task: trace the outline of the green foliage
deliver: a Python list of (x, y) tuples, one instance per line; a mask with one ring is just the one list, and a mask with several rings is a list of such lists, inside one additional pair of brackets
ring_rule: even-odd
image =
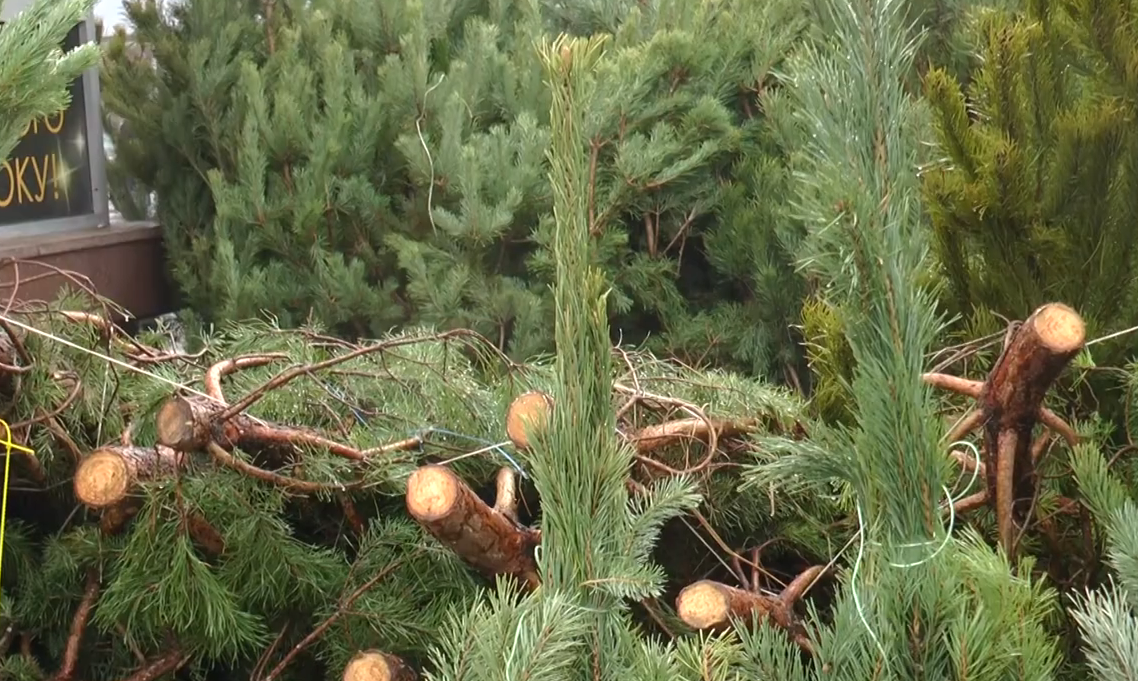
[[(633, 603), (691, 580), (692, 564), (656, 551), (674, 518), (699, 502), (698, 491), (711, 490), (708, 514), (728, 537), (787, 531), (787, 552), (825, 553), (817, 521), (794, 512), (812, 506), (807, 495), (785, 497), (777, 512), (765, 512), (769, 489), (736, 491), (740, 478), (732, 467), (691, 476), (657, 476), (631, 494), (625, 488), (634, 453), (618, 435), (676, 417), (644, 396), (615, 419), (616, 407), (644, 388), (682, 404), (701, 404), (719, 419), (759, 418), (764, 434), (792, 432), (802, 418), (803, 405), (795, 394), (726, 372), (703, 372), (636, 350), (611, 351), (603, 325), (602, 279), (594, 275), (594, 307), (579, 319), (599, 326), (587, 351), (524, 366), (506, 359), (490, 342), (467, 332), (438, 335), (412, 329), (373, 342), (371, 351), (318, 371), (305, 372), (257, 400), (246, 412), (268, 423), (307, 429), (361, 450), (418, 436), (421, 447), (372, 452), (361, 465), (323, 449), (300, 445), (285, 457), (255, 448), (233, 450), (237, 462), (326, 487), (306, 494), (202, 452), (194, 452), (176, 476), (143, 477), (133, 489), (134, 515), (122, 526), (107, 521), (123, 507), (106, 512), (80, 504), (72, 485), (76, 469), (93, 448), (118, 444), (126, 432), (137, 447), (150, 448), (156, 440), (155, 413), (179, 384), (189, 391), (207, 389), (202, 377), (219, 360), (279, 353), (277, 360), (222, 376), (221, 390), (231, 404), (291, 367), (311, 366), (360, 349), (310, 328), (284, 330), (268, 321), (227, 324), (199, 336), (188, 354), (175, 353), (161, 329), (132, 339), (65, 311), (91, 307), (87, 296), (68, 295), (55, 303), (20, 306), (6, 316), (51, 335), (19, 334), (32, 363), (0, 397), (0, 414), (36, 456), (15, 458), (5, 546), (0, 634), (12, 627), (0, 659), (6, 674), (38, 679), (58, 671), (86, 587), (97, 587), (76, 660), (76, 676), (94, 681), (124, 678), (166, 653), (189, 674), (224, 673), (247, 678), (338, 678), (350, 658), (368, 647), (395, 654), (441, 678), (502, 678), (483, 662), (516, 645), (510, 674), (558, 667), (556, 649), (564, 658), (603, 645), (616, 669), (633, 669), (640, 644)], [(515, 465), (526, 473), (523, 494), (541, 493), (540, 506), (525, 511), (544, 532), (542, 568), (565, 585), (522, 598), (501, 584), (496, 595), (457, 556), (426, 534), (403, 510), (407, 476), (426, 462), (446, 462), (481, 494), (500, 466)], [(500, 443), (505, 406), (519, 393), (533, 388), (553, 392), (562, 414), (587, 414), (607, 425), (527, 452), (506, 451)], [(577, 375), (588, 377), (590, 410), (567, 410), (565, 382)], [(682, 469), (690, 444), (684, 442), (653, 454), (668, 465)], [(93, 350), (137, 368), (132, 372), (92, 354)], [(601, 374), (574, 369), (584, 356)], [(15, 636), (33, 642), (25, 656)]]
[[(1115, 320), (1133, 318), (1137, 310), (1135, 259), (1138, 250), (1133, 227), (1138, 178), (1133, 161), (1138, 142), (1132, 122), (1136, 108), (1130, 63), (1138, 46), (1128, 1), (1060, 3), (1038, 0), (1019, 12), (990, 10), (976, 17), (981, 59), (966, 89), (940, 69), (928, 73), (925, 86), (944, 160), (923, 171), (923, 189), (933, 228), (933, 245), (946, 288), (944, 301), (968, 324), (989, 312), (1021, 320), (1037, 306), (1057, 299), (1074, 307), (1086, 318), (1090, 338), (1112, 331)], [(1114, 363), (1134, 350), (1133, 336), (1098, 345), (1093, 352), (1101, 363)], [(987, 334), (999, 328), (976, 329)]]
[(796, 321), (805, 284), (788, 264), (801, 230), (777, 202), (789, 182), (784, 103), (774, 74), (805, 26), (798, 2), (691, 3), (687, 0), (564, 5), (531, 1), (476, 3), (408, 3), (391, 0), (364, 11), (352, 1), (285, 2), (266, 26), (255, 21), (259, 4), (195, 0), (161, 12), (152, 0), (135, 0), (126, 6), (134, 31), (114, 38), (104, 61), (106, 108), (124, 124), (111, 126), (117, 152), (111, 173), (126, 204), (153, 190), (179, 288), (190, 306), (209, 320), (242, 319), (271, 308), (286, 326), (312, 319), (342, 334), (368, 335), (405, 323), (478, 330), (518, 359), (553, 348), (553, 195), (546, 159), (550, 136), (549, 101), (533, 46), (546, 30), (611, 29), (618, 75), (605, 83), (590, 113), (588, 200), (591, 258), (611, 286), (608, 311), (615, 335), (700, 365), (712, 363), (809, 386), (797, 339), (788, 327)]
[(67, 34), (90, 14), (95, 0), (36, 0), (5, 24), (0, 34), (0, 108), (4, 121), (0, 126), (0, 159), (7, 159), (32, 120), (47, 116), (66, 108), (70, 102), (70, 85), (84, 71), (97, 65), (99, 50), (97, 45), (85, 44), (64, 53), (61, 47)]
[(1131, 492), (1110, 469), (1097, 443), (1080, 445), (1073, 458), (1073, 465), (1080, 489), (1098, 522), (1105, 528), (1108, 561), (1114, 573), (1109, 581), (1098, 589), (1073, 596), (1072, 616), (1080, 631), (1086, 654), (1085, 668), (1095, 680), (1138, 678), (1138, 507)]
[[(1021, 678), (1049, 679), (1059, 664), (1058, 652), (1046, 626), (1055, 599), (1052, 592), (1033, 578), (1030, 565), (1022, 561), (1011, 575), (1006, 561), (983, 544), (973, 530), (952, 538), (952, 525), (942, 524), (941, 502), (952, 500), (934, 400), (920, 377), (941, 320), (922, 272), (929, 266), (929, 251), (922, 226), (916, 170), (923, 113), (902, 86), (916, 50), (904, 27), (904, 5), (888, 0), (860, 3), (837, 1), (829, 4), (837, 29), (824, 43), (806, 48), (790, 73), (808, 141), (801, 168), (798, 203), (809, 230), (802, 249), (804, 264), (823, 279), (823, 313), (835, 316), (845, 336), (852, 365), (830, 360), (837, 369), (848, 366), (849, 426), (814, 430), (811, 443), (787, 442), (746, 473), (755, 484), (807, 485), (818, 492), (836, 484), (840, 503), (852, 506), (858, 524), (838, 598), (823, 623), (814, 617), (811, 631), (818, 653), (810, 674), (774, 651), (754, 650), (751, 654), (786, 678), (1000, 678), (1013, 673)], [(840, 358), (841, 346), (821, 349)]]

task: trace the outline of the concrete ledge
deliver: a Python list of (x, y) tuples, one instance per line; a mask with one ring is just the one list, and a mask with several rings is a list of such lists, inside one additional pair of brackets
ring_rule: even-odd
[(52, 300), (68, 281), (60, 275), (38, 278), (53, 268), (79, 273), (90, 279), (99, 293), (127, 309), (137, 318), (152, 317), (172, 310), (173, 298), (168, 278), (160, 226), (153, 223), (115, 223), (108, 227), (51, 234), (22, 236), (5, 239), (0, 227), (0, 298), (7, 298), (13, 283), (13, 266), (7, 259), (31, 261), (48, 266), (40, 268), (30, 264), (20, 265), (20, 279), (27, 281), (18, 286), (16, 299), (21, 300)]
[(161, 227), (155, 223), (149, 222), (120, 222), (107, 227), (41, 235), (25, 235), (6, 239), (0, 227), (0, 258), (33, 259), (69, 252), (102, 248), (139, 241), (154, 240), (161, 240)]

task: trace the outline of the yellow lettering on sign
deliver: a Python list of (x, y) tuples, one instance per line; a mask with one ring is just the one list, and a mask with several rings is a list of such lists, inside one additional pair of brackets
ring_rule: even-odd
[[(58, 134), (63, 129), (65, 114), (63, 110), (53, 116), (49, 116), (44, 119), (44, 125), (48, 132), (52, 134)], [(55, 123), (53, 124), (53, 119), (55, 119)]]
[[(0, 208), (6, 208), (10, 206), (43, 203), (49, 196), (48, 189), (52, 199), (59, 199), (59, 159), (55, 153), (36, 156), (27, 156), (11, 159), (0, 164)], [(2, 189), (6, 183), (7, 190)]]
[[(64, 127), (66, 111), (60, 111), (55, 114), (42, 118), (42, 126), (49, 134), (58, 134)], [(26, 136), (29, 134), (39, 134), (41, 130), (41, 120), (37, 118), (30, 121), (26, 126), (21, 136)]]

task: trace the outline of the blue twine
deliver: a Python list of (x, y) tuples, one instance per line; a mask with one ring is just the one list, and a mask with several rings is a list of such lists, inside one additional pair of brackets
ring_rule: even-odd
[(367, 421), (366, 414), (349, 400), (343, 391), (322, 381), (316, 380), (326, 392), (340, 400), (349, 407), (358, 422), (362, 425), (366, 425)]
[(524, 478), (529, 479), (529, 476), (521, 465), (499, 444), (482, 438), (461, 433), (438, 427), (430, 426), (422, 429), (417, 433), (411, 434), (425, 439), (430, 433), (437, 433), (465, 440), (472, 443), (479, 444), (498, 453)]

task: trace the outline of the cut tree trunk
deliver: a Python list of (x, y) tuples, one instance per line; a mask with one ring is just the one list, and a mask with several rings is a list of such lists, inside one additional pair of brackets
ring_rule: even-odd
[(677, 597), (677, 613), (684, 622), (696, 629), (720, 629), (729, 625), (731, 618), (749, 618), (753, 612), (768, 616), (779, 626), (790, 628), (794, 621), (791, 609), (778, 598), (729, 586), (712, 580), (702, 580), (685, 587)]
[[(301, 429), (263, 424), (244, 414), (238, 414), (228, 419), (220, 419), (221, 414), (227, 409), (227, 405), (202, 397), (174, 397), (164, 403), (158, 411), (156, 420), (159, 443), (182, 452), (204, 450), (213, 442), (227, 451), (237, 447), (247, 451), (266, 455), (267, 459), (280, 466), (290, 459), (293, 448), (308, 446), (322, 449), (351, 460), (363, 460), (368, 453)], [(418, 440), (410, 440), (374, 450), (378, 452), (399, 448), (412, 448), (418, 445)]]
[(540, 534), (533, 529), (518, 525), (506, 514), (492, 508), (484, 502), (452, 471), (440, 465), (429, 465), (416, 469), (407, 482), (406, 505), (412, 516), (432, 535), (487, 578), (492, 579), (501, 574), (513, 575), (532, 589), (539, 584), (534, 550), (540, 541)]
[(248, 416), (241, 414), (220, 423), (217, 418), (226, 406), (203, 397), (174, 397), (162, 405), (156, 415), (156, 426), (159, 443), (179, 451), (186, 452), (203, 450), (212, 440), (228, 450), (236, 446), (254, 423)]
[[(91, 509), (101, 510), (100, 529), (106, 535), (114, 535), (121, 531), (141, 507), (141, 498), (136, 494), (139, 483), (175, 476), (185, 463), (185, 455), (162, 445), (147, 447), (118, 445), (97, 449), (83, 459), (75, 471), (73, 483), (76, 498)], [(186, 526), (192, 539), (211, 555), (220, 555), (224, 550), (224, 539), (198, 512), (188, 512)]]
[(174, 474), (183, 464), (182, 455), (168, 447), (108, 446), (94, 451), (81, 461), (75, 472), (73, 484), (76, 498), (89, 507), (95, 509), (104, 509), (119, 505), (128, 500), (138, 483)]
[[(987, 503), (994, 505), (1000, 542), (1009, 558), (1014, 560), (1017, 525), (1023, 525), (1037, 487), (1032, 430), (1040, 423), (1060, 434), (1073, 446), (1077, 441), (1074, 430), (1059, 417), (1042, 406), (1045, 396), (1059, 375), (1085, 345), (1085, 325), (1079, 314), (1068, 305), (1051, 303), (1039, 307), (1021, 324), (1009, 326), (1002, 353), (983, 382), (934, 373), (924, 375), (925, 382), (976, 399), (978, 408), (962, 417), (948, 435), (952, 442), (976, 428), (981, 428)], [(981, 496), (972, 495), (969, 506), (976, 505)], [(958, 502), (956, 510), (964, 510)]]
[(686, 587), (678, 594), (676, 602), (677, 613), (684, 622), (695, 629), (721, 630), (728, 627), (733, 618), (749, 619), (753, 614), (768, 619), (786, 631), (803, 650), (813, 653), (813, 647), (794, 611), (795, 604), (826, 570), (825, 566), (818, 565), (805, 569), (777, 596), (741, 589), (710, 580), (701, 580)]
[(414, 671), (398, 657), (385, 653), (373, 650), (368, 650), (356, 654), (347, 664), (343, 673), (343, 681), (415, 681), (416, 675)]
[(532, 443), (531, 436), (535, 435), (546, 428), (554, 406), (553, 399), (548, 394), (538, 391), (530, 391), (523, 394), (514, 399), (508, 407), (505, 420), (507, 436), (518, 449), (528, 449)]
[(994, 460), (986, 462), (987, 487), (995, 500), (1000, 539), (1009, 556), (1014, 552), (1014, 525), (1025, 521), (1026, 507), (1034, 496), (1036, 485), (1035, 468), (1032, 453), (1033, 429), (1039, 421), (1039, 413), (1047, 392), (1063, 370), (1081, 349), (1085, 339), (1085, 328), (1082, 318), (1071, 308), (1060, 303), (1041, 306), (1012, 334), (1003, 353), (990, 371), (978, 400), (983, 419), (983, 447)]

